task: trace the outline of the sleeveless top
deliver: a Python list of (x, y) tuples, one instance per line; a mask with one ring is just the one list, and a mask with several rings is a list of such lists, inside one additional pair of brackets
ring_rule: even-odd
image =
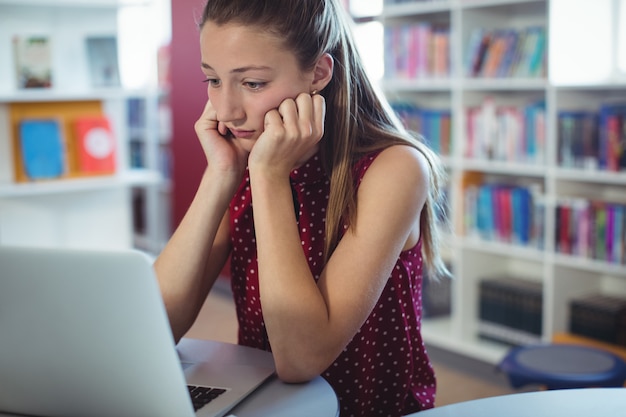
[[(434, 407), (435, 387), (435, 376), (421, 336), (422, 261), (421, 238), (414, 247), (401, 253), (381, 296), (367, 320), (337, 359), (322, 375), (334, 389), (339, 399), (341, 416), (399, 416)], [(232, 246), (231, 259), (231, 282), (239, 325), (238, 338), (240, 344), (271, 351), (265, 328), (259, 296), (256, 247), (249, 177), (247, 173), (230, 205), (230, 221)], [(325, 174), (318, 154), (290, 174), (302, 247), (316, 282), (322, 272), (326, 209), (329, 196), (329, 179)], [(380, 152), (374, 152), (360, 159), (354, 166), (354, 177), (358, 188), (367, 169)]]

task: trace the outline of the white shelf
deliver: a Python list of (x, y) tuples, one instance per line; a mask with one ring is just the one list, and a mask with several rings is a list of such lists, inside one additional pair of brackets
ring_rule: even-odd
[(5, 92), (0, 91), (0, 103), (39, 102), (102, 100), (123, 99), (136, 96), (143, 97), (150, 93), (150, 89), (136, 89), (110, 88), (94, 89), (86, 91), (71, 91), (52, 88), (48, 89), (16, 90)]
[(126, 173), (112, 176), (66, 179), (34, 182), (30, 183), (19, 183), (0, 185), (0, 198), (9, 198), (35, 196), (54, 194), (68, 194), (89, 191), (94, 191), (112, 188), (125, 188), (135, 186), (158, 185), (161, 181), (161, 177), (159, 173), (155, 171), (141, 170), (131, 170)]
[(611, 264), (611, 263), (574, 256), (559, 254), (554, 254), (554, 263), (556, 266), (585, 271), (595, 274), (603, 275), (603, 274), (626, 278), (626, 265)]
[(389, 18), (413, 16), (436, 13), (445, 12), (450, 10), (452, 3), (448, 0), (439, 0), (435, 1), (418, 3), (408, 3), (385, 6), (381, 15), (381, 19)]
[(530, 261), (539, 262), (543, 262), (545, 259), (545, 252), (537, 249), (513, 244), (505, 242), (488, 241), (476, 238), (468, 237), (462, 239), (464, 249), (496, 255), (509, 256)]
[(626, 172), (616, 172), (592, 170), (572, 169), (558, 168), (555, 172), (555, 178), (559, 180), (566, 180), (580, 182), (621, 185), (626, 185)]
[[(451, 110), (453, 139), (451, 154), (443, 157), (450, 179), (450, 212), (455, 228), (454, 237), (447, 235), (452, 253), (445, 253), (455, 277), (452, 287), (452, 312), (450, 317), (423, 320), (422, 334), (426, 342), (451, 351), (496, 364), (510, 347), (477, 337), (479, 285), (483, 278), (506, 274), (525, 277), (543, 282), (543, 341), (550, 341), (553, 333), (567, 331), (568, 304), (572, 297), (591, 291), (608, 292), (626, 295), (626, 266), (555, 253), (556, 204), (563, 199), (578, 197), (626, 203), (626, 173), (562, 168), (557, 166), (557, 115), (561, 109), (596, 108), (600, 103), (626, 100), (626, 74), (614, 75), (600, 82), (560, 85), (548, 77), (532, 78), (468, 78), (463, 67), (466, 45), (472, 30), (479, 27), (488, 29), (511, 28), (519, 29), (536, 25), (546, 26), (546, 35), (555, 36), (550, 27), (550, 0), (449, 0), (386, 5), (380, 17), (383, 25), (392, 26), (423, 22), (430, 22), (450, 27), (450, 57), (452, 66), (450, 76), (444, 79), (385, 79), (379, 84), (390, 100), (413, 101), (419, 107)], [(505, 242), (486, 241), (475, 236), (463, 236), (463, 180), (476, 181), (468, 173), (477, 173), (490, 180), (529, 186), (539, 192), (544, 204), (543, 249), (516, 245)], [(481, 103), (487, 97), (492, 97), (499, 106), (520, 106), (540, 100), (545, 101), (545, 145), (542, 164), (465, 158), (466, 110)], [(550, 49), (556, 46), (548, 41), (547, 68), (551, 68)]]
[[(159, 170), (159, 148), (165, 144), (158, 125), (158, 95), (167, 93), (157, 88), (157, 37), (145, 37), (145, 31), (127, 30), (125, 17), (127, 12), (138, 12), (132, 21), (137, 27), (150, 28), (154, 24), (159, 5), (156, 0), (0, 0), (0, 38), (8, 48), (0, 48), (0, 244), (13, 243), (28, 245), (111, 247), (131, 247), (136, 243), (133, 237), (136, 225), (141, 223), (146, 229), (142, 248), (158, 249), (169, 236), (169, 195), (164, 192), (168, 186)], [(47, 103), (51, 114), (55, 104), (96, 102), (110, 121), (116, 138), (116, 175), (81, 177), (71, 164), (68, 178), (33, 182), (15, 182), (11, 117), (15, 108), (26, 108), (25, 103)], [(52, 87), (39, 89), (17, 89), (10, 38), (21, 33), (48, 35), (52, 44), (51, 55)], [(117, 35), (121, 83), (121, 87), (93, 88), (89, 74), (90, 68), (84, 39), (93, 34)], [(130, 99), (144, 100), (146, 105), (138, 109), (145, 126), (135, 131), (129, 117)], [(126, 79), (124, 68), (146, 63), (147, 70), (141, 67), (142, 80)], [(135, 54), (129, 59), (128, 46), (141, 43), (145, 55)], [(136, 158), (133, 147), (140, 138), (142, 146), (140, 158)], [(132, 155), (134, 163), (140, 159), (143, 169), (133, 169), (130, 163)], [(141, 202), (136, 201), (137, 191), (146, 199)], [(140, 215), (144, 217), (141, 221), (135, 221)], [(153, 56), (153, 65), (148, 64)]]
[(515, 176), (517, 175), (533, 177), (542, 177), (545, 175), (546, 171), (545, 167), (540, 165), (506, 161), (483, 160), (471, 159), (463, 159), (461, 167), (468, 172), (474, 170), (488, 173), (510, 175)]
[(151, 4), (154, 0), (0, 0), (0, 6), (13, 6), (36, 7), (72, 8), (100, 8), (104, 7), (109, 8), (118, 8), (124, 6), (143, 6)]

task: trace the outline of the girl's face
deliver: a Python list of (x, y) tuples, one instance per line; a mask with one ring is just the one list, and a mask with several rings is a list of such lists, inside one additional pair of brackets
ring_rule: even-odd
[(277, 108), (285, 98), (295, 98), (302, 92), (310, 93), (314, 72), (302, 72), (294, 54), (285, 48), (277, 37), (254, 26), (247, 27), (236, 24), (227, 24), (219, 26), (208, 20), (201, 29), (200, 40), (202, 63), (202, 70), (206, 77), (209, 98), (217, 114), (218, 121), (223, 123), (248, 151), (263, 131), (265, 114), (270, 110)]

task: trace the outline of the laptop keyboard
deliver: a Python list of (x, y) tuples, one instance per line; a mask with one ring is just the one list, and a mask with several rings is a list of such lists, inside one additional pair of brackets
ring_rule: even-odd
[(226, 392), (226, 389), (220, 388), (201, 386), (187, 385), (193, 403), (194, 411), (198, 410), (225, 392)]

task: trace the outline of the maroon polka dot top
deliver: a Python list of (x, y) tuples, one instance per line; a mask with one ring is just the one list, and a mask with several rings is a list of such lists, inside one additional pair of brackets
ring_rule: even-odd
[[(381, 296), (367, 320), (337, 359), (322, 375), (334, 389), (339, 399), (341, 416), (399, 416), (434, 407), (435, 377), (420, 333), (422, 278), (421, 238), (416, 246), (401, 253)], [(270, 350), (261, 310), (257, 269), (257, 258), (249, 178), (247, 174), (230, 205), (232, 251), (231, 262), (231, 276), (239, 326), (239, 344)], [(323, 172), (320, 158), (317, 154), (305, 164), (291, 173), (291, 181), (294, 192), (294, 205), (297, 215), (302, 247), (314, 277), (318, 279), (323, 268), (324, 228), (327, 202), (329, 197), (329, 179)], [(364, 156), (353, 168), (358, 186), (367, 169), (378, 154), (378, 152)]]

